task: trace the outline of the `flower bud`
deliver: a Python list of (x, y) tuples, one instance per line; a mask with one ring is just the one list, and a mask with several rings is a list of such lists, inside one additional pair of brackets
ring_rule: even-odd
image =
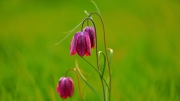
[(61, 98), (66, 99), (67, 97), (71, 97), (74, 93), (74, 84), (71, 78), (67, 77), (61, 77), (56, 89), (57, 91), (57, 92)]

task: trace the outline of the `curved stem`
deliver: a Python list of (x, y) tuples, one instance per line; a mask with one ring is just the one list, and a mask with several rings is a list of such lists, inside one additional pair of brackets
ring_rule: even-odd
[[(87, 25), (89, 25), (89, 23), (88, 20), (91, 20), (91, 22), (93, 22), (94, 25), (94, 23), (93, 20), (90, 17), (85, 18), (84, 20), (82, 21), (82, 27), (81, 27), (81, 31), (83, 31), (84, 22), (87, 21)], [(95, 25), (94, 26), (95, 26)]]
[(80, 82), (77, 72), (76, 73), (75, 68), (71, 68), (67, 70), (65, 76), (66, 77), (68, 72), (71, 70), (75, 72), (73, 73), (75, 73), (78, 80), (78, 88), (80, 96), (82, 101), (84, 101), (80, 88)]
[(110, 90), (108, 86), (108, 84), (104, 78), (99, 70), (98, 69), (97, 70), (95, 66), (84, 58), (82, 57), (86, 62), (94, 68), (95, 71), (96, 69), (97, 73), (99, 73), (100, 76), (101, 74), (103, 81), (104, 81), (106, 86), (107, 86), (109, 92)]
[[(87, 17), (87, 19), (86, 17), (82, 23), (82, 25), (81, 32), (85, 21), (88, 20), (90, 20), (92, 23), (94, 27), (96, 39), (96, 59), (97, 69), (100, 70), (99, 64), (98, 53), (97, 40), (97, 36), (95, 23), (94, 22), (91, 18)], [(106, 98), (105, 89), (102, 76), (100, 75), (102, 85), (104, 97), (104, 101), (106, 101)]]
[(101, 21), (103, 29), (104, 37), (104, 41), (105, 53), (107, 58), (108, 64), (109, 74), (110, 80), (110, 84), (109, 87), (110, 85), (109, 89), (110, 88), (109, 101), (110, 101), (111, 97), (111, 75), (110, 62), (108, 56), (106, 44), (106, 37), (104, 23), (102, 17), (100, 16), (101, 15), (95, 12), (92, 13), (90, 13), (88, 17), (89, 17), (93, 14), (94, 14), (98, 15)]

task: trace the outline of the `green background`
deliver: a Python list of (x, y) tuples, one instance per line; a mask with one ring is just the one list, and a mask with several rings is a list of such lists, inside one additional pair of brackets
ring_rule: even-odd
[[(86, 17), (84, 10), (91, 12), (95, 12), (97, 11), (94, 5), (87, 0), (5, 0), (1, 0), (0, 3), (0, 101), (63, 101), (56, 92), (56, 86), (60, 77), (64, 76), (67, 69), (75, 67), (75, 61), (77, 60), (80, 68), (81, 68), (85, 77), (87, 77), (93, 70), (91, 66), (90, 66), (77, 55), (73, 56), (70, 56), (69, 50), (71, 40), (75, 32), (81, 30), (80, 26), (65, 40), (58, 45), (54, 44), (58, 42), (68, 33), (63, 33), (70, 31)], [(114, 49), (114, 54), (111, 67), (112, 69), (112, 101), (180, 101), (180, 0), (100, 0), (95, 1), (99, 8), (104, 21), (107, 35), (107, 47)], [(100, 96), (102, 96), (102, 90), (100, 80), (98, 74), (94, 72), (88, 82), (96, 89)], [(98, 16), (93, 17), (97, 27), (98, 43), (99, 50), (103, 50), (103, 40), (102, 27)], [(68, 75), (73, 78), (75, 86), (75, 92), (73, 97), (66, 100), (68, 101), (80, 101), (77, 85), (77, 80), (73, 72), (69, 72)], [(97, 101), (99, 100), (93, 92), (88, 88), (86, 88), (85, 95), (87, 101)], [(92, 57), (84, 57), (95, 65), (95, 49), (92, 49)], [(83, 90), (85, 85), (81, 79), (81, 90)], [(105, 76), (107, 79), (107, 70)], [(99, 60), (103, 60), (102, 56)]]

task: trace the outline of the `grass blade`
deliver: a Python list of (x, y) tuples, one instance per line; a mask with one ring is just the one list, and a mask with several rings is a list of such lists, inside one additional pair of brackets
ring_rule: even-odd
[(74, 28), (61, 40), (57, 43), (54, 45), (57, 45), (61, 43), (63, 41), (76, 29), (81, 25), (83, 21), (82, 21)]
[[(107, 90), (108, 88), (106, 86), (106, 96), (107, 98), (105, 99), (108, 99), (108, 95)], [(108, 75), (107, 83), (108, 81), (108, 86), (110, 82), (110, 77)], [(110, 94), (110, 91), (109, 92)]]
[(101, 53), (102, 54), (104, 58), (104, 63), (102, 73), (102, 78), (104, 75), (104, 73), (106, 65), (106, 57), (104, 53), (105, 52), (99, 51), (98, 55), (99, 57)]
[(112, 61), (113, 52), (113, 49), (110, 48), (106, 49), (110, 51), (110, 65)]
[[(103, 75), (101, 73), (97, 68), (84, 58), (82, 57), (85, 61), (95, 69), (99, 74), (99, 75)], [(109, 92), (110, 91), (110, 87), (109, 89), (108, 84), (104, 78), (103, 76), (103, 80), (108, 88)]]
[[(86, 10), (84, 11), (87, 16), (89, 16), (89, 14)], [(93, 20), (93, 17), (91, 15), (90, 18), (91, 19)]]
[(98, 7), (94, 1), (92, 0), (90, 1), (93, 3), (97, 10), (100, 15), (100, 11)]
[(102, 101), (104, 101), (102, 99), (94, 89), (87, 81), (83, 75), (80, 71), (78, 67), (77, 61), (76, 63), (76, 68), (79, 74), (88, 87), (92, 90), (97, 97)]
[[(90, 74), (86, 80), (88, 81), (90, 77), (91, 77), (95, 70), (93, 70)], [(84, 101), (85, 101), (85, 94), (86, 86), (85, 84), (83, 92), (84, 96)]]

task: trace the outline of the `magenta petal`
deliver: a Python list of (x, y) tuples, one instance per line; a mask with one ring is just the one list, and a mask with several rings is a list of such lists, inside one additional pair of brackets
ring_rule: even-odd
[(70, 55), (75, 55), (76, 53), (76, 46), (74, 44), (74, 36), (73, 38), (70, 45)]
[(75, 55), (76, 53), (77, 41), (78, 34), (79, 32), (75, 34), (71, 42), (70, 47), (70, 55)]
[(67, 97), (71, 97), (74, 93), (74, 84), (71, 78), (66, 77), (62, 77), (59, 82), (56, 91), (57, 89), (57, 92), (60, 96), (61, 98), (66, 99)]
[(86, 32), (81, 32), (79, 35), (77, 43), (77, 52), (79, 55), (80, 56), (84, 56), (86, 53), (87, 51), (87, 47), (85, 35), (84, 33)]
[(90, 40), (91, 44), (91, 48), (94, 48), (95, 46), (96, 41), (95, 32), (94, 28), (90, 26), (89, 26), (85, 28), (84, 27), (84, 31), (88, 33)]
[(69, 78), (70, 87), (69, 92), (70, 90), (69, 97), (71, 97), (74, 93), (74, 84), (71, 78)]
[(88, 33), (83, 31), (84, 32), (77, 32), (73, 38), (70, 46), (70, 54), (72, 55), (76, 54), (77, 51), (78, 55), (82, 57), (82, 56), (87, 55), (85, 56), (90, 56), (91, 54), (90, 49), (91, 51), (91, 42), (89, 36), (89, 34)]
[(86, 45), (86, 56), (90, 56), (91, 54), (91, 44), (89, 36), (86, 34), (85, 33)]

